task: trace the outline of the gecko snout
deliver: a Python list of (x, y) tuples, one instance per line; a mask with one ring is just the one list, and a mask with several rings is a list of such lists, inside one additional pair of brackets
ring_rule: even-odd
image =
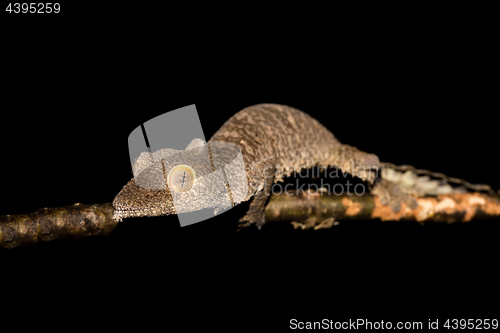
[(129, 217), (166, 215), (175, 214), (175, 208), (173, 204), (172, 198), (168, 190), (158, 189), (156, 190), (143, 188), (137, 185), (133, 177), (123, 188), (118, 194), (113, 201), (114, 213), (115, 218), (118, 219)]

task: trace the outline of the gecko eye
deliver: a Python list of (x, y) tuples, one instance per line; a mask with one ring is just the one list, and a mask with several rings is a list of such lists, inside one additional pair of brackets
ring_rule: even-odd
[(168, 179), (168, 183), (170, 188), (178, 192), (185, 192), (191, 189), (195, 183), (196, 177), (194, 170), (190, 167), (186, 165), (177, 165), (169, 171)]

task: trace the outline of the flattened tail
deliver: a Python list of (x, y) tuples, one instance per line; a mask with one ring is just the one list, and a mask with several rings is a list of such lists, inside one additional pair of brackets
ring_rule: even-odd
[[(381, 164), (384, 169), (382, 173), (382, 177), (394, 182), (403, 187), (412, 187), (423, 195), (429, 195), (446, 194), (460, 192), (465, 192), (468, 190), (478, 192), (486, 192), (493, 195), (495, 192), (488, 184), (472, 184), (465, 180), (445, 175), (445, 174), (416, 168), (410, 165), (402, 165), (398, 166), (387, 162), (382, 162)], [(452, 187), (449, 183), (457, 184), (459, 187)], [(439, 179), (434, 181), (431, 177)]]

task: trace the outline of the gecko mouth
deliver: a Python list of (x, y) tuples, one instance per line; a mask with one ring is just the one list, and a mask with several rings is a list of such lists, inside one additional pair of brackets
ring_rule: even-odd
[(116, 209), (115, 207), (113, 214), (113, 219), (117, 220), (121, 222), (123, 218), (134, 217), (140, 217), (154, 215), (152, 216), (169, 215), (174, 214), (176, 213), (171, 211), (163, 212), (162, 214), (161, 209), (160, 209), (156, 207), (153, 207), (149, 208), (142, 208), (120, 209)]
[(128, 210), (114, 209), (113, 215), (113, 219), (117, 220), (121, 222), (123, 218), (132, 217), (138, 217), (147, 215), (147, 214), (150, 210), (151, 209), (146, 209)]

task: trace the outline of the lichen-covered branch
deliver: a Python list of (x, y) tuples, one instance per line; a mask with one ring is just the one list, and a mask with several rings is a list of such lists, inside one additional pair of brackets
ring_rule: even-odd
[(22, 246), (36, 245), (40, 241), (46, 242), (56, 239), (76, 239), (82, 237), (100, 235), (107, 235), (117, 226), (118, 222), (113, 219), (113, 208), (111, 203), (103, 204), (88, 205), (76, 204), (72, 206), (56, 208), (42, 208), (34, 213), (19, 215), (10, 215), (0, 216), (0, 248), (11, 248)]
[[(361, 196), (353, 195), (346, 195), (338, 196), (305, 191), (271, 196), (265, 210), (266, 221), (290, 221), (295, 228), (306, 229), (312, 228), (316, 229), (329, 228), (341, 221), (379, 219), (383, 221), (417, 221), (422, 223), (427, 222), (466, 222), (476, 219), (500, 216), (500, 193), (492, 194), (487, 194), (475, 192), (450, 194), (417, 198), (418, 208), (411, 210), (404, 202), (399, 212), (395, 213), (387, 206), (382, 205), (377, 197), (367, 194)], [(0, 248), (12, 248), (20, 246), (36, 245), (39, 241), (43, 242), (58, 239), (74, 239), (87, 236), (107, 235), (120, 223), (113, 219), (113, 208), (111, 203), (88, 205), (76, 204), (72, 206), (57, 208), (43, 208), (34, 213), (22, 215), (10, 215), (0, 216)]]
[(335, 224), (334, 220), (360, 220), (379, 219), (383, 221), (415, 221), (423, 223), (428, 221), (437, 222), (467, 222), (473, 219), (479, 219), (500, 216), (500, 194), (487, 194), (476, 192), (450, 194), (417, 198), (418, 206), (412, 210), (403, 202), (399, 211), (395, 213), (387, 206), (381, 205), (379, 198), (368, 194), (362, 196), (352, 195), (344, 195), (340, 196), (308, 192), (296, 193), (289, 195), (272, 196), (266, 208), (266, 221), (291, 221), (295, 228), (307, 229), (312, 228), (318, 229), (329, 228)]

